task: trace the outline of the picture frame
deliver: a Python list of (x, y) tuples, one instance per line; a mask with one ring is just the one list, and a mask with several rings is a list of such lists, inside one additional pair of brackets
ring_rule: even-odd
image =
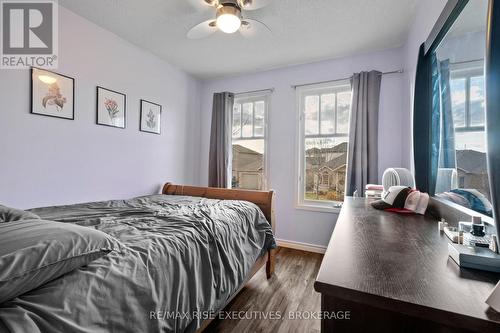
[(33, 114), (63, 119), (74, 120), (75, 116), (75, 79), (65, 75), (51, 71), (34, 67), (31, 67), (30, 72), (31, 79), (30, 82), (30, 113)]
[(96, 124), (106, 126), (124, 129), (126, 128), (126, 95), (122, 93), (99, 86), (96, 87)]
[(162, 105), (155, 103), (142, 99), (140, 101), (140, 126), (139, 130), (143, 132), (161, 135), (161, 123)]

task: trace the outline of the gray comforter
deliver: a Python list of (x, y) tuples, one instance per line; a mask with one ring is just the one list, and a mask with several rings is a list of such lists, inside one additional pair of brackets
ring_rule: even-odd
[(239, 287), (255, 262), (266, 250), (275, 246), (271, 228), (260, 209), (252, 203), (241, 201), (224, 201), (182, 196), (155, 195), (132, 199), (33, 209), (31, 211), (44, 219), (78, 224), (96, 228), (114, 237), (123, 243), (124, 249), (122, 253), (113, 252), (89, 264), (10, 301), (0, 305), (0, 331), (28, 332), (193, 332), (206, 317), (213, 315), (209, 312), (220, 310), (226, 301)]

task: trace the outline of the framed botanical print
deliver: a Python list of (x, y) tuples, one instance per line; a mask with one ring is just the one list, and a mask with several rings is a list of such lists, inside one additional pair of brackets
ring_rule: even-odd
[(66, 119), (74, 120), (74, 79), (70, 77), (46, 70), (35, 68), (31, 68), (31, 113), (41, 115)]
[(157, 134), (161, 134), (161, 117), (162, 107), (161, 105), (144, 100), (141, 99), (140, 104), (140, 131)]
[(97, 95), (96, 99), (97, 103), (96, 108), (96, 124), (121, 128), (125, 128), (126, 124), (126, 95), (115, 91), (97, 86)]

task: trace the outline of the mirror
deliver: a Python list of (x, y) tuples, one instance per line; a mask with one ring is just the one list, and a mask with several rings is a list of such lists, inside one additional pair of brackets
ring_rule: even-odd
[(433, 103), (439, 103), (441, 119), (440, 126), (439, 160), (435, 193), (437, 197), (447, 200), (488, 216), (492, 216), (492, 210), (486, 158), (484, 60), (485, 53), (488, 0), (475, 0), (468, 2), (432, 55), (433, 85), (439, 85), (438, 89), (433, 89)]

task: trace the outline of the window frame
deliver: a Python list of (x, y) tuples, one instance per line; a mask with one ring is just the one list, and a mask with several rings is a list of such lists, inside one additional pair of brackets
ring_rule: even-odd
[[(485, 78), (484, 65), (482, 60), (478, 60), (476, 61), (472, 61), (460, 62), (450, 65), (450, 81), (456, 79), (461, 79), (465, 80), (464, 126), (460, 127), (454, 127), (455, 135), (455, 152), (469, 149), (483, 153), (484, 153), (487, 158), (486, 121), (486, 111), (485, 107), (483, 108), (484, 116), (484, 121), (483, 125), (477, 125), (473, 126), (471, 123), (471, 82), (473, 78), (482, 78), (485, 84)], [(485, 146), (483, 147), (484, 151), (474, 148), (467, 147), (467, 144), (459, 149), (456, 145), (457, 143), (457, 133), (473, 133), (476, 135), (483, 135), (484, 142)], [(457, 185), (459, 189), (467, 188), (465, 182), (466, 178), (463, 176), (459, 176), (459, 170), (462, 166), (458, 164), (458, 160), (456, 160), (455, 170), (457, 171)], [(481, 191), (486, 188), (473, 187), (489, 199), (491, 198), (491, 190), (488, 185), (488, 191)], [(484, 94), (483, 102), (486, 103), (486, 97)], [(489, 172), (487, 169), (486, 174), (489, 179)], [(485, 88), (483, 85), (484, 93), (486, 93)]]
[(455, 132), (476, 132), (485, 131), (485, 125), (481, 126), (471, 126), (470, 103), (470, 99), (471, 79), (475, 77), (481, 77), (485, 78), (484, 70), (482, 61), (475, 62), (469, 62), (465, 63), (453, 64), (450, 67), (450, 80), (457, 79), (465, 79), (465, 94), (464, 115), (465, 127), (455, 127), (454, 125)]
[[(305, 199), (305, 173), (306, 161), (305, 142), (306, 138), (335, 138), (346, 137), (348, 142), (349, 133), (336, 133), (337, 129), (337, 95), (335, 98), (335, 132), (332, 134), (321, 134), (320, 130), (316, 134), (305, 134), (305, 105), (305, 96), (316, 94), (320, 95), (325, 92), (333, 92), (337, 93), (349, 90), (352, 98), (352, 87), (349, 79), (325, 83), (296, 87), (296, 144), (295, 155), (296, 153), (296, 167), (295, 178), (296, 182), (295, 191), (295, 208), (297, 209), (322, 212), (339, 213), (343, 202), (338, 201), (320, 200), (311, 200)], [(318, 120), (319, 130), (321, 126), (320, 120), (321, 118), (321, 96), (320, 101)], [(350, 113), (348, 118), (350, 120)]]
[[(232, 162), (233, 158), (232, 153), (232, 149), (233, 141), (260, 140), (264, 140), (263, 164), (262, 181), (262, 190), (268, 190), (270, 186), (269, 177), (270, 164), (269, 159), (269, 114), (272, 90), (267, 91), (263, 91), (248, 93), (240, 93), (234, 95), (234, 99), (233, 110), (231, 114), (231, 150), (230, 148), (231, 155), (230, 159), (231, 163), (230, 174), (230, 178), (232, 181)], [(251, 102), (254, 103), (259, 101), (264, 101), (264, 124), (263, 129), (264, 133), (263, 136), (255, 136), (255, 106), (253, 106), (252, 113), (252, 137), (243, 137), (242, 120), (243, 104)], [(240, 110), (240, 136), (236, 138), (232, 136), (233, 124), (234, 106), (239, 102), (242, 106)], [(231, 180), (231, 189), (233, 184)]]

